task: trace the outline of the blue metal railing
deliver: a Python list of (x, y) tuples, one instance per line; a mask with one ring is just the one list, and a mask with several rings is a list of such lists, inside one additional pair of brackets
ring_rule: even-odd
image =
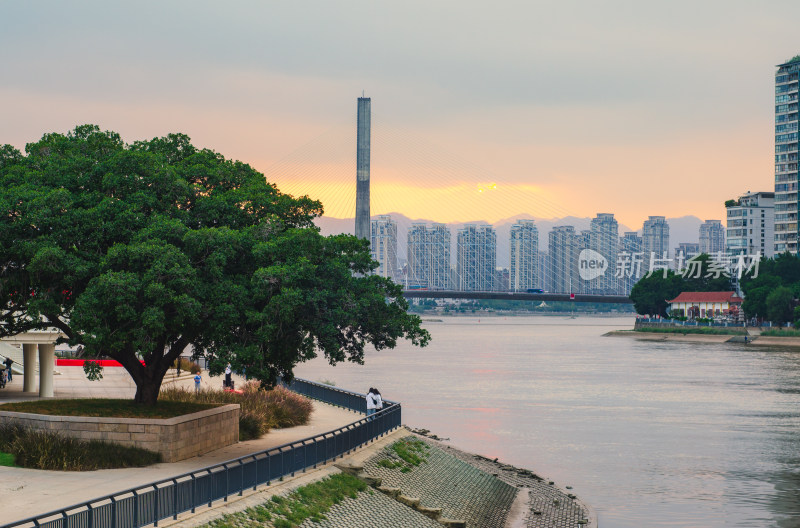
[[(301, 379), (295, 379), (288, 388), (298, 393), (313, 399), (316, 399), (357, 412), (366, 413), (366, 395), (353, 392), (341, 389), (328, 385), (308, 381)], [(395, 402), (383, 401), (387, 406)]]
[[(20, 527), (65, 528), (136, 528), (149, 525), (158, 526), (158, 521), (169, 518), (177, 519), (177, 515), (220, 500), (226, 501), (230, 495), (242, 495), (244, 491), (305, 470), (335, 459), (401, 426), (401, 407), (399, 403), (386, 401), (384, 409), (367, 418), (362, 418), (338, 429), (180, 475), (101, 497), (75, 505), (4, 525), (0, 528)], [(288, 387), (292, 390), (315, 399), (359, 412), (366, 411), (365, 395), (296, 378)]]

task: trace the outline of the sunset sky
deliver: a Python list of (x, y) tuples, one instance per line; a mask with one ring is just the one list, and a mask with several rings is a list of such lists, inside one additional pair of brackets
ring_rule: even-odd
[(48, 132), (64, 132), (86, 122), (119, 132), (127, 142), (183, 131), (198, 145), (249, 163), (287, 192), (320, 198), (332, 217), (354, 216), (356, 99), (364, 90), (373, 107), (372, 214), (398, 211), (410, 217), (441, 221), (496, 220), (524, 213), (544, 218), (614, 212), (621, 223), (638, 229), (649, 214), (723, 219), (723, 202), (749, 190), (773, 190), (774, 66), (800, 53), (800, 1), (549, 2), (461, 2), (145, 2), (0, 2), (0, 141), (20, 148)]

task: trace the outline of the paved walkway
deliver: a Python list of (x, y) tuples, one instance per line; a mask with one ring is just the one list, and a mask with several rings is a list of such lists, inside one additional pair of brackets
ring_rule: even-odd
[[(308, 425), (272, 431), (260, 439), (242, 442), (196, 457), (173, 463), (163, 463), (143, 468), (114, 469), (83, 472), (66, 472), (0, 467), (0, 508), (4, 509), (2, 523), (12, 522), (162, 479), (171, 477), (335, 429), (357, 420), (362, 415), (336, 407), (315, 401), (311, 419)], [(55, 387), (56, 397), (93, 397), (132, 398), (136, 388), (123, 368), (105, 368), (103, 381), (91, 382), (86, 380), (81, 367), (58, 367), (62, 374), (56, 377)], [(10, 389), (0, 389), (0, 403), (22, 399), (35, 399), (28, 396), (17, 397), (13, 385), (19, 381), (15, 378)], [(208, 379), (204, 375), (204, 385), (217, 388), (221, 384), (221, 377)], [(194, 385), (190, 377), (175, 382), (188, 387)], [(22, 395), (20, 378), (18, 392)]]
[[(136, 386), (129, 374), (121, 367), (105, 367), (103, 371), (103, 379), (96, 381), (88, 381), (82, 367), (71, 366), (67, 367), (60, 366), (55, 368), (54, 383), (54, 398), (118, 398), (131, 399), (135, 396)], [(12, 381), (0, 390), (0, 403), (39, 399), (37, 385), (36, 392), (28, 393), (22, 392), (23, 382), (23, 375), (15, 374)], [(222, 388), (222, 376), (211, 377), (204, 371), (202, 378), (201, 387), (218, 389)], [(184, 371), (177, 382), (187, 388), (193, 387), (193, 382), (188, 372)], [(175, 370), (170, 370), (164, 378), (164, 386), (175, 382)], [(237, 388), (243, 380), (234, 375)]]

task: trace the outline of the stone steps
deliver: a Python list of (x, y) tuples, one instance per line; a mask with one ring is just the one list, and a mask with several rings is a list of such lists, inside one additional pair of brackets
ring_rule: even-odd
[[(10, 357), (14, 363), (11, 369), (14, 374), (23, 375), (23, 352), (22, 348), (0, 342), (0, 362), (4, 361), (7, 357)], [(34, 371), (37, 373), (39, 372), (38, 357), (37, 353), (35, 363), (36, 363)]]
[(395, 488), (382, 486), (382, 479), (378, 477), (372, 476), (364, 472), (364, 466), (355, 464), (335, 464), (336, 467), (343, 472), (355, 476), (377, 490), (386, 495), (448, 528), (466, 528), (466, 521), (444, 518), (442, 516), (443, 509), (439, 507), (426, 507), (421, 505), (421, 499), (417, 497), (409, 497), (403, 494), (401, 488)]

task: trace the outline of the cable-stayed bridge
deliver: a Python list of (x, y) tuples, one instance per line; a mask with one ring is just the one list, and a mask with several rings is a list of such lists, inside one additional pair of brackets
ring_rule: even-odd
[[(497, 299), (588, 302), (631, 303), (627, 295), (634, 280), (617, 273), (618, 256), (623, 245), (616, 221), (607, 213), (603, 222), (592, 222), (588, 230), (562, 225), (541, 234), (530, 218), (560, 218), (578, 216), (544, 197), (537, 174), (508, 177), (497, 175), (399, 128), (373, 116), (358, 115), (359, 126), (368, 123), (367, 134), (355, 134), (354, 120), (336, 127), (315, 138), (266, 170), (267, 179), (277, 185), (280, 191), (321, 200), (326, 215), (321, 219), (352, 218), (357, 209), (363, 213), (364, 201), (358, 202), (356, 188), (363, 189), (366, 173), (368, 210), (371, 215), (373, 257), (381, 264), (376, 272), (404, 285), (406, 298)], [(517, 215), (526, 222), (515, 222), (509, 235), (499, 234), (484, 218), (504, 218), (513, 222)], [(398, 210), (410, 217), (431, 219), (413, 222), (394, 221)], [(354, 219), (329, 232), (355, 232)], [(518, 223), (526, 233), (513, 233)], [(453, 230), (444, 223), (457, 224)], [(362, 215), (360, 233), (364, 233)]]

